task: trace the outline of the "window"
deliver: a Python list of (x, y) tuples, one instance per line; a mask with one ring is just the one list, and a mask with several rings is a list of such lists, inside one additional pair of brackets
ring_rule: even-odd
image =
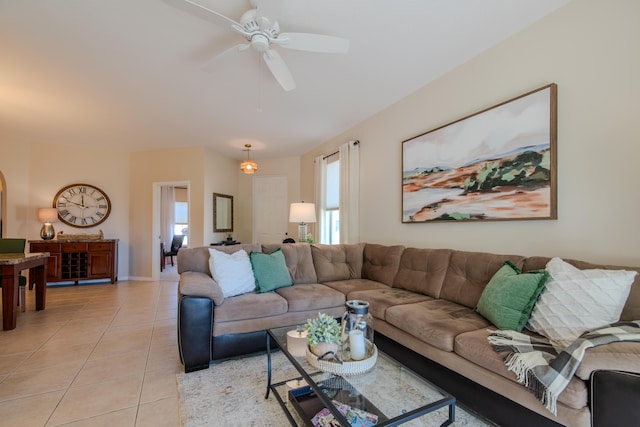
[(321, 208), (322, 210), (322, 218), (320, 242), (324, 244), (340, 244), (340, 211), (339, 207), (340, 195), (340, 164), (339, 155), (336, 154), (325, 159), (323, 178), (323, 192), (324, 196)]
[(174, 235), (185, 235), (183, 246), (188, 246), (188, 202), (175, 202), (175, 216), (174, 231)]

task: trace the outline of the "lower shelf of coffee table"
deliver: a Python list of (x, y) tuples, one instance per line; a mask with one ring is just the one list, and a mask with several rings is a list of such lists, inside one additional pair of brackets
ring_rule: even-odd
[[(345, 379), (338, 377), (337, 378), (322, 381), (318, 384), (326, 395), (331, 399), (354, 408), (376, 416), (378, 423), (388, 419), (380, 410), (367, 399), (353, 389)], [(311, 420), (322, 410), (325, 406), (320, 399), (310, 387), (308, 386), (289, 391), (289, 400), (296, 411), (308, 427), (315, 427)]]

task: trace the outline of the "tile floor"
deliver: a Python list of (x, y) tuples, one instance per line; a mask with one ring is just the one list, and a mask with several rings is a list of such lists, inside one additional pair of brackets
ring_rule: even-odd
[(51, 286), (47, 288), (46, 310), (35, 311), (34, 291), (27, 290), (27, 312), (18, 314), (17, 328), (11, 331), (0, 331), (0, 426), (40, 427), (61, 426), (155, 426), (179, 426), (177, 391), (175, 374), (181, 371), (176, 341), (177, 291), (177, 273), (170, 265), (157, 282), (126, 281), (115, 284), (95, 284), (75, 286)]

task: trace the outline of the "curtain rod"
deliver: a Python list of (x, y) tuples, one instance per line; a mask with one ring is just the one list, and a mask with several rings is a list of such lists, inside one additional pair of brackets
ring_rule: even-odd
[[(327, 155), (323, 156), (322, 160), (323, 159), (324, 160), (330, 157), (339, 153), (339, 150), (337, 150)], [(353, 142), (353, 145), (357, 145), (361, 142), (358, 140), (355, 140), (350, 142)]]

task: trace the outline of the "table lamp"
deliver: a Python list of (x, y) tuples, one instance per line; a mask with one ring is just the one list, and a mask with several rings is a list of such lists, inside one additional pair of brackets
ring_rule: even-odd
[(290, 215), (289, 222), (299, 222), (298, 231), (298, 242), (305, 242), (307, 237), (307, 223), (316, 223), (315, 203), (303, 203), (292, 203), (290, 207)]
[(52, 240), (55, 236), (55, 231), (52, 223), (57, 222), (58, 218), (58, 213), (56, 208), (39, 208), (38, 211), (38, 220), (43, 223), (40, 235), (43, 240)]

